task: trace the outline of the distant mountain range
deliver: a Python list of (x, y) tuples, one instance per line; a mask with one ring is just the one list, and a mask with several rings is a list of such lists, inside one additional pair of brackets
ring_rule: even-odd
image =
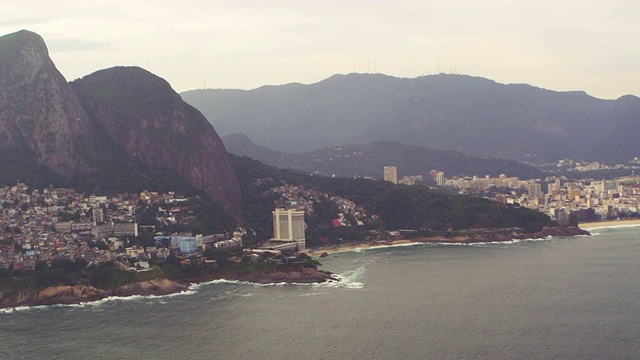
[(324, 148), (299, 154), (279, 152), (254, 144), (245, 134), (234, 134), (222, 137), (226, 149), (232, 154), (251, 157), (266, 164), (280, 168), (297, 170), (307, 173), (312, 173), (330, 176), (333, 175), (347, 177), (372, 177), (378, 179), (383, 178), (383, 167), (387, 165), (397, 165), (399, 177), (417, 175), (422, 175), (426, 181), (431, 170), (443, 171), (447, 177), (456, 176), (490, 175), (496, 177), (503, 173), (509, 176), (516, 176), (522, 179), (543, 178), (545, 173), (535, 168), (512, 160), (483, 158), (479, 159), (470, 157), (456, 151), (448, 151), (436, 150), (413, 145), (408, 145), (397, 142), (379, 141), (362, 144)]
[(189, 187), (201, 190), (239, 220), (242, 216), (242, 202), (238, 180), (229, 160), (229, 156), (216, 132), (200, 112), (183, 101), (166, 81), (138, 67), (118, 67), (99, 71), (68, 84), (49, 57), (44, 40), (37, 34), (24, 30), (0, 37), (0, 182), (14, 182), (20, 180), (41, 184), (55, 181), (68, 185), (77, 185), (97, 191), (118, 189), (122, 191), (167, 186), (173, 189)]
[(640, 98), (629, 95), (613, 100), (598, 99), (581, 92), (557, 92), (522, 84), (500, 84), (487, 79), (461, 75), (434, 75), (415, 78), (398, 78), (377, 74), (334, 75), (318, 83), (308, 85), (294, 84), (261, 87), (251, 91), (215, 89), (187, 91), (181, 94), (184, 100), (201, 110), (222, 136), (243, 133), (260, 145), (279, 151), (297, 153), (321, 148), (376, 141), (391, 141), (443, 150), (458, 150), (471, 156), (541, 161), (569, 158), (618, 162), (627, 161), (640, 154)]

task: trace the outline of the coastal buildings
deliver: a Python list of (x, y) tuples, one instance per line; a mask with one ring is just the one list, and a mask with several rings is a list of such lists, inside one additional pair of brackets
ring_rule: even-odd
[(541, 184), (539, 183), (529, 183), (527, 187), (528, 194), (530, 199), (534, 200), (535, 199), (540, 199), (542, 194), (541, 188)]
[(459, 193), (490, 198), (504, 204), (515, 204), (543, 212), (562, 225), (573, 222), (595, 221), (603, 219), (638, 217), (640, 213), (640, 178), (634, 177), (621, 181), (602, 181), (586, 179), (569, 181), (566, 177), (550, 177), (543, 179), (520, 180), (516, 177), (508, 177), (501, 175), (497, 178), (486, 177), (460, 178), (453, 178), (445, 180), (445, 185), (450, 187), (459, 189)]
[[(16, 269), (33, 270), (39, 262), (50, 263), (57, 259), (74, 260), (80, 258), (93, 265), (114, 260), (134, 243), (142, 245), (155, 234), (155, 246), (146, 246), (146, 251), (158, 260), (165, 260), (172, 253), (182, 252), (190, 256), (200, 249), (203, 236), (191, 236), (183, 244), (175, 241), (171, 250), (171, 243), (166, 226), (187, 225), (193, 218), (193, 198), (178, 197), (172, 192), (164, 194), (145, 191), (140, 194), (118, 194), (110, 197), (78, 193), (72, 189), (57, 188), (31, 189), (23, 183), (18, 183), (14, 186), (0, 187), (0, 269)], [(244, 230), (233, 232), (233, 238), (229, 240), (230, 234), (219, 234), (207, 235), (211, 247), (227, 249), (241, 247)], [(138, 226), (138, 219), (144, 219), (147, 209), (152, 210), (153, 216), (146, 216), (147, 225)]]
[(273, 240), (278, 241), (283, 241), (294, 242), (297, 246), (298, 250), (301, 251), (306, 249), (305, 229), (304, 216), (304, 211), (299, 211), (297, 210), (276, 208), (273, 212), (273, 223), (274, 233)]
[(398, 184), (398, 178), (397, 167), (395, 166), (385, 166), (384, 169), (384, 180), (387, 181), (391, 182), (394, 184)]

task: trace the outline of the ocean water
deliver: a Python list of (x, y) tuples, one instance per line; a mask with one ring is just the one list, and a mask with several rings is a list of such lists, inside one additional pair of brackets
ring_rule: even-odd
[(435, 359), (640, 359), (640, 228), (595, 229), (596, 236), (538, 240), (509, 243), (468, 245), (426, 244), (340, 253), (322, 260), (324, 269), (332, 270), (343, 278), (343, 283), (312, 285), (259, 285), (220, 281), (194, 286), (188, 292), (164, 297), (113, 299), (72, 306), (51, 306), (6, 310), (0, 313), (0, 358), (9, 359)]

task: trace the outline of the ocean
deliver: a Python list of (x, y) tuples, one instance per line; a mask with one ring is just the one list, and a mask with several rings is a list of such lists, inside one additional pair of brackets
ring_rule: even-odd
[(193, 286), (188, 292), (161, 297), (137, 297), (105, 300), (79, 305), (9, 309), (0, 312), (0, 359), (432, 359), (640, 359), (640, 232), (639, 228), (594, 229), (595, 235), (502, 243), (465, 245), (421, 244), (338, 253), (322, 260), (324, 268), (342, 276), (342, 283), (307, 285), (265, 285), (219, 281)]

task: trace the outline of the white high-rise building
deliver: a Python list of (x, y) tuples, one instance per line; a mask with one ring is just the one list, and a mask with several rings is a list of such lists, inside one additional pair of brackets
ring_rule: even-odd
[(397, 166), (385, 166), (384, 169), (384, 180), (387, 181), (391, 182), (395, 184), (398, 184)]
[(444, 185), (445, 181), (444, 172), (438, 172), (436, 176), (436, 182), (438, 186), (440, 186)]
[(104, 223), (104, 213), (101, 207), (95, 207), (93, 208), (92, 209), (92, 213), (94, 224), (99, 223)]
[(273, 240), (280, 241), (290, 241), (295, 242), (298, 248), (298, 252), (306, 249), (305, 227), (304, 216), (304, 211), (293, 210), (291, 209), (287, 210), (278, 208), (273, 211), (273, 223), (274, 233)]

